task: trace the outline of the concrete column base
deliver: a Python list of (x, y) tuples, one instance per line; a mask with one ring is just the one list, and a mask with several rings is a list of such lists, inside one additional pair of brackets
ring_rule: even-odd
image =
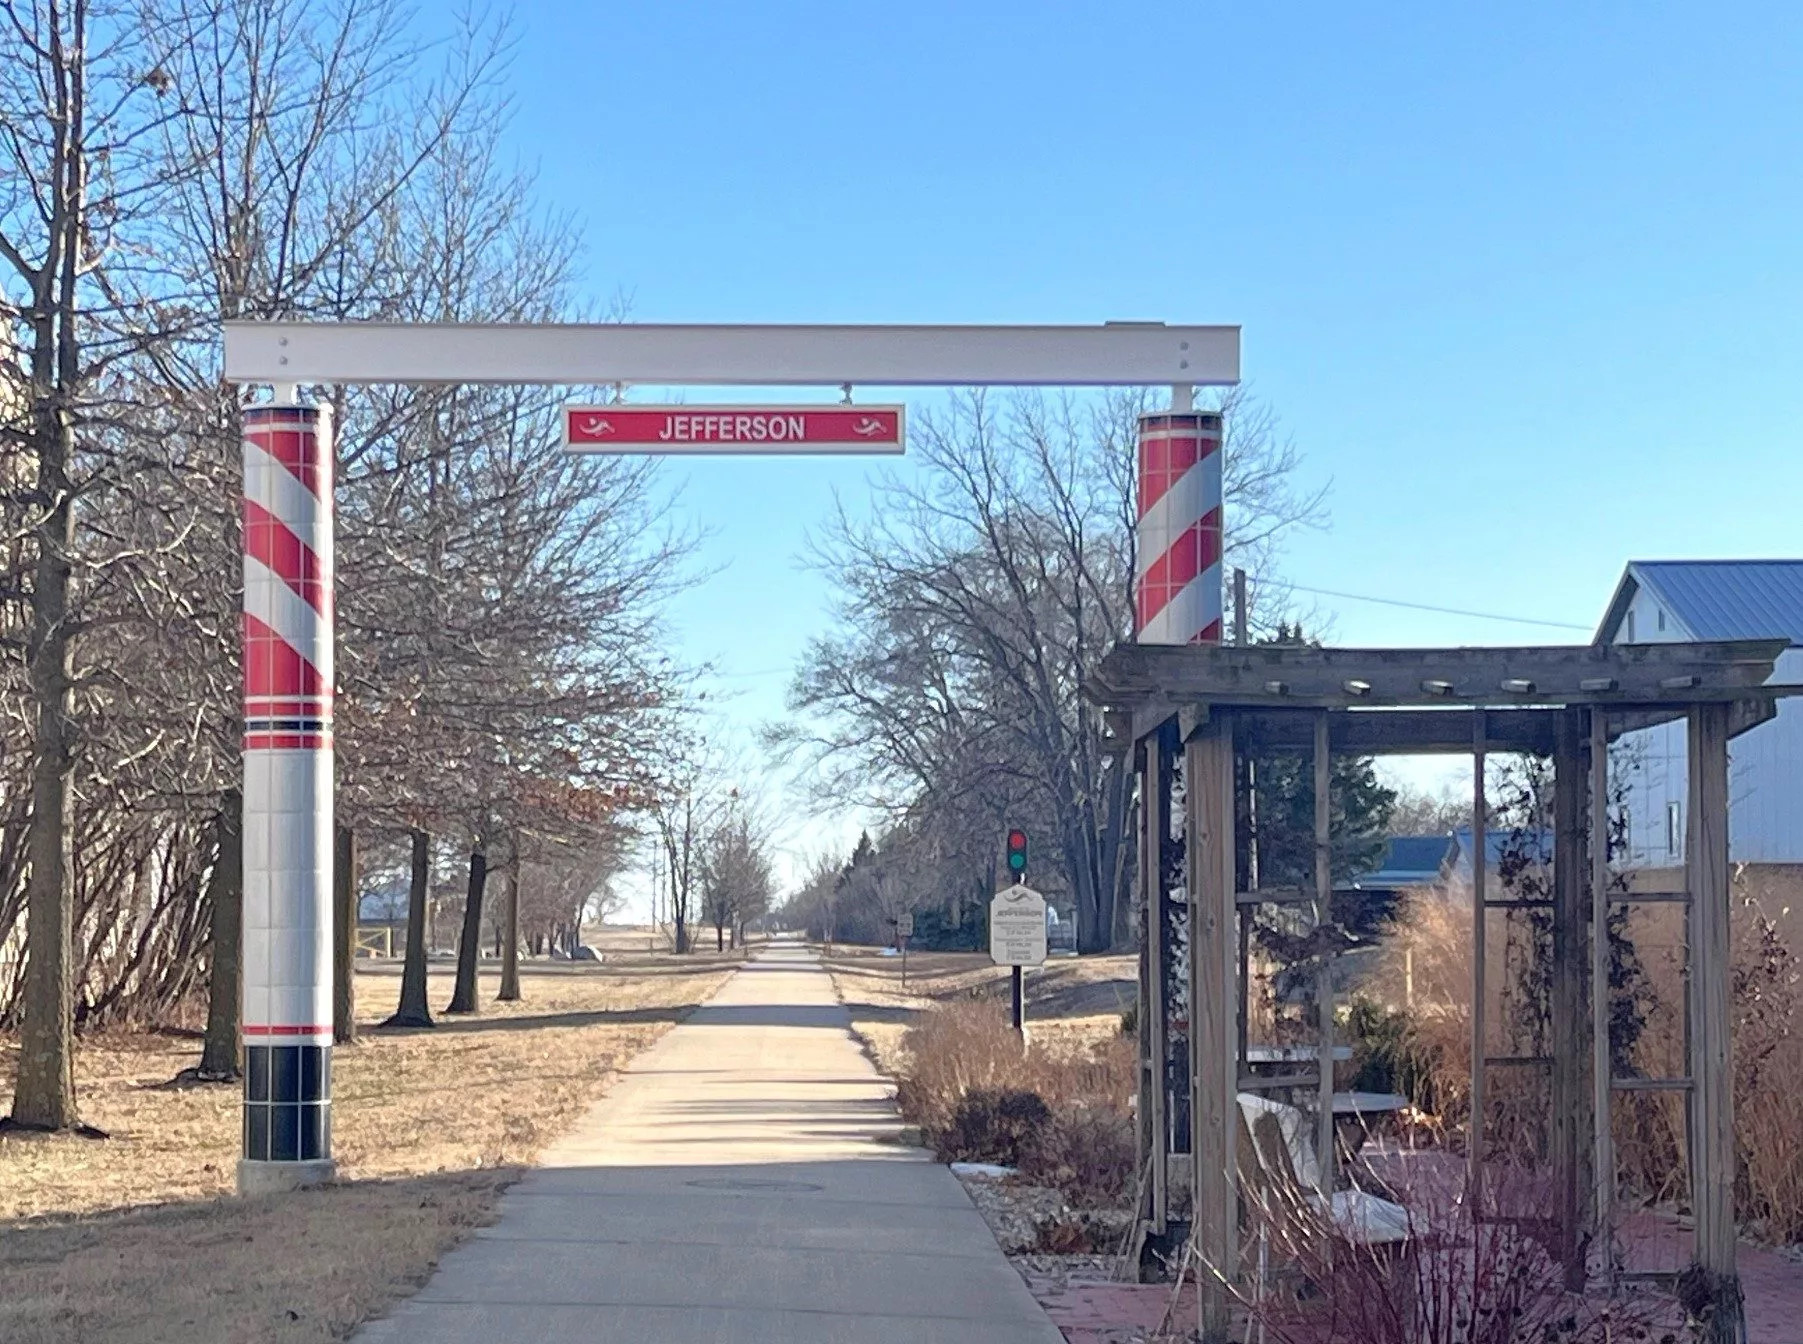
[(265, 1161), (240, 1159), (237, 1165), (237, 1188), (240, 1196), (255, 1196), (279, 1193), (325, 1184), (333, 1180), (336, 1174), (336, 1162), (330, 1158), (304, 1161)]

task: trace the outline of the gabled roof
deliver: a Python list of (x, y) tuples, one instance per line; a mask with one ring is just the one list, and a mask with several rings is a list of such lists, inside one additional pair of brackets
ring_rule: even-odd
[[(1486, 832), (1485, 864), (1487, 872), (1493, 877), (1499, 870), (1504, 855), (1513, 848), (1528, 860), (1548, 864), (1552, 862), (1554, 847), (1554, 832), (1549, 828), (1534, 829), (1528, 828), (1519, 832), (1508, 829), (1491, 829)], [(1468, 879), (1471, 874), (1472, 828), (1462, 827), (1453, 832), (1453, 842), (1456, 847), (1452, 868), (1454, 875)]]
[(1697, 642), (1781, 637), (1803, 645), (1803, 559), (1774, 560), (1630, 561), (1600, 624), (1596, 638), (1599, 643), (1613, 642), (1624, 620), (1630, 601), (1640, 588), (1648, 589), (1679, 625), (1679, 634)]

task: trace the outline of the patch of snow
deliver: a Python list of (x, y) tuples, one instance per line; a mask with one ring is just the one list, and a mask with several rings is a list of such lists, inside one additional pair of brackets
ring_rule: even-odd
[(993, 1180), (1002, 1180), (1018, 1175), (1017, 1169), (1003, 1165), (981, 1162), (954, 1162), (949, 1164), (952, 1172), (957, 1176)]

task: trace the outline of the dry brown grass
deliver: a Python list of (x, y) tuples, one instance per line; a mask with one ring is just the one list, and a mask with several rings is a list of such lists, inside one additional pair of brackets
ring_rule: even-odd
[[(363, 1044), (335, 1052), (334, 1137), (344, 1185), (289, 1198), (243, 1201), (230, 1196), (239, 1140), (238, 1091), (229, 1086), (170, 1088), (166, 1082), (198, 1056), (198, 1041), (183, 1038), (102, 1036), (84, 1041), (77, 1062), (83, 1118), (109, 1132), (109, 1140), (40, 1136), (0, 1137), (0, 1322), (4, 1341), (312, 1341), (342, 1338), (354, 1324), (419, 1284), (444, 1250), (490, 1218), (501, 1187), (576, 1115), (624, 1063), (718, 985), (737, 958), (691, 960), (621, 952), (600, 966), (532, 963), (523, 968), (524, 1001), (495, 1005), (492, 967), (481, 978), (482, 1015), (443, 1019), (435, 1031), (365, 1033)], [(399, 976), (384, 968), (358, 975), (359, 1020), (371, 1027), (393, 1009)], [(429, 995), (435, 1007), (449, 1000), (449, 966), (434, 965)], [(12, 1077), (11, 1048), (0, 1044), (0, 1079)]]
[(1106, 1105), (1124, 1110), (1133, 1094), (1137, 1057), (1135, 1040), (1118, 1032), (1093, 1041), (1076, 1031), (1023, 1042), (1010, 1027), (1005, 1006), (991, 1000), (944, 1003), (921, 1015), (906, 1034), (906, 1070), (900, 1077), (898, 1101), (905, 1117), (929, 1131), (945, 1126), (961, 1098), (973, 1092), (1031, 1091), (1050, 1105)]
[[(1137, 1066), (1135, 1039), (1122, 1033), (1121, 1013), (1136, 1001), (1136, 962), (1132, 954), (1059, 959), (1026, 973), (1027, 1040), (1023, 1043), (1008, 1024), (1009, 972), (976, 953), (935, 953), (909, 957), (908, 984), (902, 987), (900, 959), (841, 952), (827, 961), (854, 1025), (881, 1071), (897, 1080), (899, 1109), (943, 1158), (972, 1157), (1019, 1162), (1028, 1179), (1055, 1187), (1085, 1206), (1105, 1207), (1125, 1199), (1134, 1176), (1134, 1135), (1129, 1105)], [(1020, 1142), (981, 1152), (984, 1144), (1020, 1128), (1005, 1115), (1026, 1092), (1044, 1102), (1050, 1113), (1015, 1136)]]
[[(908, 960), (908, 984), (902, 987), (900, 958), (884, 958), (868, 950), (840, 947), (825, 959), (840, 996), (852, 1013), (854, 1031), (863, 1039), (880, 1071), (896, 1079), (905, 1075), (908, 1057), (905, 1039), (909, 1027), (933, 1006), (963, 999), (999, 1002), (1005, 1011), (1009, 994), (1009, 970), (993, 964), (986, 953), (910, 953)], [(1053, 1049), (1093, 1044), (1120, 1035), (1120, 1015), (1136, 1002), (1136, 962), (1132, 953), (1054, 960), (1025, 974), (1026, 1016), (1030, 1038)]]
[[(1743, 880), (1735, 891), (1731, 973), (1737, 1152), (1736, 1212), (1749, 1233), (1783, 1244), (1803, 1240), (1803, 1128), (1798, 1122), (1793, 1082), (1803, 1073), (1803, 964), (1785, 938), (1796, 926), (1790, 911), (1768, 908)], [(1429, 898), (1406, 910), (1372, 991), (1394, 1006), (1403, 1002), (1403, 952), (1412, 949), (1414, 998), (1408, 1035), (1428, 1087), (1418, 1100), (1430, 1106), (1449, 1133), (1464, 1129), (1469, 1112), (1470, 930), (1468, 907)], [(1631, 1067), (1642, 1077), (1680, 1077), (1683, 1068), (1683, 917), (1676, 905), (1636, 909), (1625, 929), (1646, 976), (1638, 1013), (1642, 1024)], [(1683, 1097), (1674, 1093), (1617, 1093), (1612, 1124), (1622, 1194), (1647, 1203), (1681, 1205), (1687, 1199)], [(1494, 1068), (1487, 1073), (1486, 1129), (1493, 1155), (1527, 1162), (1543, 1149), (1548, 1101), (1544, 1079), (1521, 1069)], [(1490, 1050), (1512, 1054), (1516, 1047), (1502, 1035), (1510, 977), (1504, 959), (1501, 917), (1493, 915), (1489, 929)]]
[(1095, 1207), (1126, 1199), (1136, 1166), (1134, 1129), (1129, 1108), (1137, 1064), (1136, 1041), (1118, 1032), (1092, 1039), (1079, 1030), (1025, 1041), (1012, 1030), (1005, 1007), (993, 1000), (964, 999), (941, 1003), (920, 1016), (906, 1034), (897, 1101), (904, 1118), (920, 1127), (924, 1141), (944, 1160), (996, 1161), (1019, 1166), (1024, 1176)]

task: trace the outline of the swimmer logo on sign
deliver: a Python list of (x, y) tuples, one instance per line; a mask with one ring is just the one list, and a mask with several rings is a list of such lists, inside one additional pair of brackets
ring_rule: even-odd
[(564, 446), (569, 451), (585, 453), (756, 454), (837, 453), (901, 454), (904, 446), (904, 408), (899, 405), (869, 406), (669, 405), (652, 407), (571, 405), (564, 408)]

